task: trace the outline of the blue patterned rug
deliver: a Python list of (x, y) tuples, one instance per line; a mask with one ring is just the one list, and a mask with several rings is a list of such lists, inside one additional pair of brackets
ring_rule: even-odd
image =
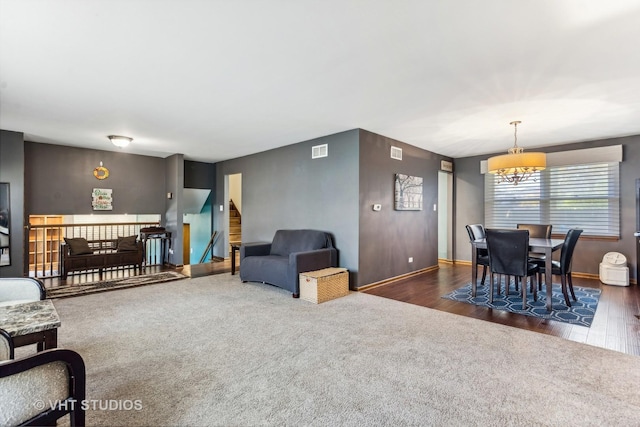
[[(552, 311), (548, 313), (545, 306), (546, 300), (546, 291), (544, 285), (542, 291), (538, 291), (538, 297), (535, 302), (531, 293), (527, 292), (527, 308), (522, 311), (522, 298), (521, 293), (516, 293), (514, 286), (511, 282), (509, 298), (504, 296), (504, 284), (500, 295), (494, 295), (493, 303), (489, 303), (489, 285), (478, 285), (476, 298), (471, 298), (471, 282), (463, 287), (441, 297), (470, 304), (546, 319), (589, 327), (592, 323), (601, 293), (601, 289), (585, 288), (574, 286), (574, 291), (578, 300), (574, 302), (570, 295), (571, 307), (566, 307), (560, 284), (553, 284), (552, 291)], [(497, 287), (493, 287), (495, 293)]]

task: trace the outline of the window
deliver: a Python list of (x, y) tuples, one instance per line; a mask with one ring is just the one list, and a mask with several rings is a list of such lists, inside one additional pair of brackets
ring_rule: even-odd
[(571, 228), (582, 228), (585, 235), (619, 237), (620, 229), (619, 162), (603, 162), (599, 163), (561, 166), (551, 166), (539, 173), (536, 182), (531, 179), (516, 186), (509, 184), (497, 184), (497, 177), (492, 174), (485, 174), (485, 222), (487, 228), (515, 228), (518, 223), (540, 223), (553, 224), (553, 233), (564, 234)]

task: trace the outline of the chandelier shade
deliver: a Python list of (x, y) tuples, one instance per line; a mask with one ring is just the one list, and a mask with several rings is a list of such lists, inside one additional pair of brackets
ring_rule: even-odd
[(506, 182), (516, 185), (520, 182), (526, 181), (534, 174), (546, 168), (546, 154), (541, 152), (524, 152), (523, 148), (517, 146), (517, 126), (521, 121), (516, 121), (509, 123), (515, 126), (515, 130), (514, 134), (515, 138), (514, 146), (508, 150), (508, 154), (496, 156), (489, 158), (487, 164), (488, 173), (499, 175), (500, 179), (499, 183)]

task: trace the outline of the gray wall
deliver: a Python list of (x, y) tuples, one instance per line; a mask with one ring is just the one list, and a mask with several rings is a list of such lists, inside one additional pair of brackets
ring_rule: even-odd
[(183, 198), (184, 178), (184, 156), (181, 154), (175, 154), (165, 159), (165, 174), (166, 180), (164, 184), (164, 189), (168, 192), (173, 193), (172, 199), (166, 199), (165, 225), (167, 230), (172, 233), (171, 240), (171, 246), (168, 257), (168, 263), (181, 267), (184, 263), (183, 254)]
[[(214, 207), (215, 223), (214, 229), (222, 232), (228, 228), (228, 218), (226, 212), (228, 205), (224, 192), (225, 175), (242, 173), (242, 242), (261, 241), (271, 241), (276, 230), (306, 228), (323, 230), (331, 233), (339, 253), (339, 264), (352, 272), (352, 282), (358, 270), (358, 210), (359, 206), (358, 191), (358, 130), (351, 130), (216, 164), (216, 202)], [(328, 157), (311, 160), (312, 145), (328, 144)], [(217, 256), (227, 256), (227, 243), (221, 239), (214, 249)], [(219, 205), (224, 206), (224, 214), (219, 211)]]
[[(621, 227), (621, 236), (619, 240), (613, 241), (581, 238), (574, 253), (573, 272), (592, 274), (599, 274), (599, 264), (604, 254), (611, 251), (619, 252), (625, 255), (629, 261), (630, 277), (635, 279), (636, 253), (635, 240), (633, 234), (636, 230), (635, 180), (640, 177), (640, 135), (634, 136), (576, 143), (536, 150), (549, 152), (564, 151), (623, 144), (623, 161), (620, 165)], [(455, 250), (455, 259), (470, 261), (470, 247), (464, 224), (484, 223), (484, 177), (480, 173), (480, 161), (491, 157), (488, 155), (468, 158), (455, 159)]]
[[(48, 144), (25, 142), (25, 167), (26, 171), (25, 196), (25, 209), (28, 214), (56, 214), (60, 215), (83, 214), (123, 214), (127, 213), (148, 214), (165, 214), (165, 160), (161, 158)], [(108, 188), (113, 190), (113, 211), (97, 212), (92, 210), (91, 195), (93, 188)], [(95, 179), (93, 171), (102, 162), (109, 171), (109, 178), (102, 180)]]
[[(438, 217), (432, 206), (438, 202), (438, 172), (441, 159), (449, 159), (411, 145), (363, 130), (360, 130), (360, 157), (359, 161), (360, 177), (360, 222), (359, 245), (360, 249), (358, 287), (436, 265), (438, 264)], [(423, 211), (394, 211), (394, 182), (396, 173), (423, 177)], [(390, 146), (402, 148), (403, 152), (402, 161), (390, 158)], [(382, 210), (378, 212), (373, 211), (372, 205), (377, 203), (382, 204)], [(409, 257), (413, 257), (413, 263), (408, 262)]]
[(22, 133), (0, 130), (0, 182), (8, 182), (10, 186), (10, 249), (11, 265), (0, 267), (0, 277), (23, 277), (25, 259), (24, 254), (23, 236), (24, 214), (24, 145)]
[[(243, 241), (271, 241), (275, 230), (285, 228), (311, 228), (324, 230), (333, 234), (339, 253), (339, 265), (349, 269), (351, 287), (355, 288), (428, 267), (437, 265), (437, 212), (433, 211), (433, 206), (437, 201), (437, 179), (440, 160), (448, 158), (363, 130), (355, 129), (344, 132), (224, 162), (217, 164), (215, 219), (215, 229), (221, 232), (227, 228), (228, 216), (219, 212), (218, 206), (228, 207), (224, 194), (225, 175), (242, 173), (242, 229)], [(424, 207), (422, 211), (393, 211), (395, 172), (423, 177)], [(311, 146), (327, 143), (329, 156), (321, 159), (311, 160)], [(398, 161), (390, 158), (390, 145), (403, 148), (403, 161)], [(221, 242), (216, 247), (216, 255), (225, 257), (226, 243)], [(374, 212), (371, 207), (375, 202), (383, 205), (382, 212)], [(408, 262), (409, 256), (414, 258), (413, 264)]]

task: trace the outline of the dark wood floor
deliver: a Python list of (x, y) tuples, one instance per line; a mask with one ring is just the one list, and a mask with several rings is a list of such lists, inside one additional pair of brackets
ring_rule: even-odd
[(471, 278), (471, 267), (467, 265), (455, 265), (442, 263), (439, 269), (367, 290), (366, 293), (451, 313), (556, 336), (575, 341), (640, 356), (640, 286), (632, 284), (628, 287), (622, 287), (605, 285), (596, 279), (574, 278), (574, 286), (600, 288), (602, 292), (596, 313), (591, 327), (566, 324), (472, 305), (441, 298), (441, 296), (469, 283)]

